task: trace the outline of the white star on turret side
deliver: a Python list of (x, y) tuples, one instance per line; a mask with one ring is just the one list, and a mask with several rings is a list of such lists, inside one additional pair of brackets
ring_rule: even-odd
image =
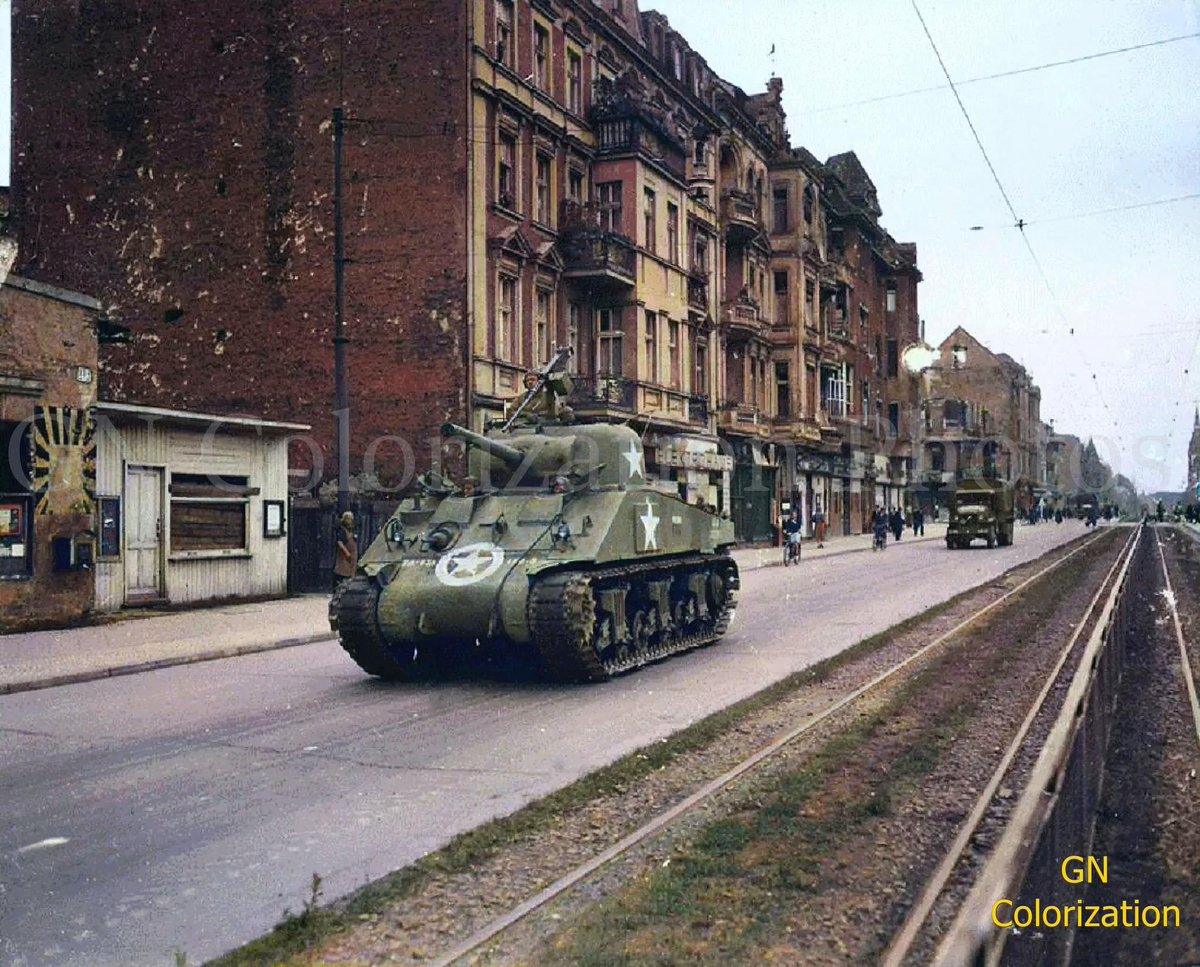
[(641, 456), (634, 443), (630, 440), (629, 450), (622, 455), (629, 465), (629, 470), (628, 475), (630, 479), (644, 476), (642, 469)]
[(648, 497), (646, 504), (646, 513), (639, 517), (644, 530), (645, 550), (658, 549), (657, 538), (657, 528), (660, 518), (654, 514), (654, 509)]

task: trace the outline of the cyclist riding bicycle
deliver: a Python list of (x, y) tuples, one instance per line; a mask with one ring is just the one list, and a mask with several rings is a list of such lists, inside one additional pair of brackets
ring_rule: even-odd
[(800, 560), (801, 540), (803, 525), (798, 511), (793, 511), (790, 517), (784, 522), (783, 527), (785, 538), (785, 565)]

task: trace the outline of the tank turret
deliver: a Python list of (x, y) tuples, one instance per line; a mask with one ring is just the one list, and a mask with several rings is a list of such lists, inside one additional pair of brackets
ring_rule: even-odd
[(443, 433), (467, 443), (472, 484), (461, 493), (434, 493), (403, 501), (361, 560), (356, 577), (341, 586), (331, 606), (331, 619), (346, 650), (368, 673), (387, 678), (413, 678), (479, 648), (502, 647), (559, 680), (601, 680), (720, 638), (733, 615), (739, 572), (728, 551), (734, 540), (732, 521), (680, 500), (675, 488), (647, 481), (641, 437), (627, 426), (536, 421), (524, 425), (511, 417), (504, 427), (481, 434), (448, 422)]

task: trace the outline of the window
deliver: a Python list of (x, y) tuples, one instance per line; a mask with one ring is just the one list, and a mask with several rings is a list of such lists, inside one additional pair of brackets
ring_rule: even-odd
[[(811, 226), (813, 222), (815, 207), (815, 190), (811, 184), (805, 187), (803, 194), (803, 214), (805, 223)], [(836, 230), (839, 234), (841, 230)]]
[(957, 428), (965, 425), (966, 421), (966, 406), (965, 402), (958, 400), (946, 400), (943, 404), (943, 428)]
[(516, 189), (516, 161), (517, 149), (516, 138), (507, 132), (503, 132), (499, 135), (497, 147), (498, 164), (497, 187), (497, 203), (502, 207), (515, 210), (517, 206)]
[(701, 274), (707, 274), (708, 270), (708, 238), (703, 232), (696, 232), (693, 241), (692, 264), (692, 271)]
[(656, 196), (654, 191), (647, 188), (644, 192), (644, 207), (643, 211), (644, 221), (644, 246), (652, 254), (656, 253)]
[(814, 281), (810, 279), (806, 279), (805, 284), (805, 300), (804, 313), (805, 325), (811, 328), (815, 328), (815, 324), (814, 307), (816, 295), (816, 289)]
[(829, 241), (830, 246), (835, 256), (840, 257), (844, 255), (845, 249), (845, 239), (843, 229), (839, 228), (830, 230)]
[(580, 116), (583, 112), (583, 92), (582, 59), (578, 52), (569, 49), (567, 57), (567, 81), (568, 109), (573, 113)]
[(703, 139), (696, 139), (694, 146), (694, 162), (696, 166), (703, 167), (707, 166), (707, 142)]
[(538, 222), (548, 226), (552, 225), (551, 158), (539, 153), (536, 159), (536, 170), (535, 174), (536, 188), (536, 208), (535, 217)]
[(885, 302), (885, 308), (887, 313), (894, 313), (896, 310), (897, 296), (897, 290), (895, 281), (890, 280), (886, 283)]
[(496, 0), (496, 60), (510, 69), (513, 69), (514, 53), (512, 40), (514, 8), (511, 0)]
[(859, 308), (859, 316), (860, 328), (865, 330), (868, 325), (869, 312), (868, 308), (860, 303)]
[(248, 486), (248, 478), (244, 476), (219, 476), (207, 474), (172, 473), (170, 485), (170, 550), (174, 552), (247, 550), (247, 512), (250, 496), (258, 490)]
[(584, 198), (584, 175), (582, 171), (572, 168), (568, 174), (568, 196), (571, 202), (577, 205), (582, 205)]
[(956, 369), (964, 367), (966, 363), (966, 356), (967, 352), (966, 347), (959, 345), (952, 346), (952, 367)]
[(549, 70), (550, 46), (549, 31), (540, 23), (534, 25), (533, 53), (534, 57), (534, 83), (540, 90), (549, 91)]
[(517, 362), (518, 337), (518, 326), (517, 283), (516, 278), (500, 274), (498, 284), (497, 307), (496, 354), (498, 359)]
[(893, 402), (888, 404), (888, 421), (890, 432), (894, 435), (898, 436), (900, 431), (900, 403)]
[(675, 204), (668, 202), (667, 207), (667, 256), (670, 262), (676, 265), (680, 264), (679, 241), (679, 208)]
[(539, 288), (536, 293), (535, 306), (533, 357), (532, 361), (535, 367), (540, 367), (549, 360), (549, 354), (553, 331), (553, 295), (551, 291)]
[(597, 342), (597, 372), (604, 374), (618, 376), (623, 374), (623, 349), (622, 312), (621, 307), (598, 309)]
[(945, 468), (945, 450), (943, 444), (930, 444), (928, 450), (931, 470), (935, 472), (944, 472)]
[(895, 379), (898, 375), (898, 364), (899, 360), (898, 351), (898, 340), (890, 337), (887, 341), (887, 376)]
[(668, 320), (668, 360), (669, 370), (668, 377), (670, 386), (675, 389), (679, 389), (681, 385), (680, 354), (680, 323), (676, 320)]
[(581, 372), (582, 366), (580, 357), (581, 345), (581, 334), (584, 330), (586, 308), (578, 303), (570, 303), (568, 307), (568, 323), (567, 334), (568, 344), (572, 351), (569, 367), (571, 372), (576, 373)]
[(707, 361), (707, 346), (705, 342), (697, 340), (694, 351), (695, 368), (692, 388), (694, 393), (701, 396), (707, 395), (708, 380)]
[(776, 361), (775, 366), (776, 394), (777, 402), (777, 414), (780, 419), (791, 419), (791, 396), (789, 370), (789, 363), (785, 361)]
[(788, 191), (786, 187), (773, 189), (773, 232), (778, 233), (785, 233), (788, 229)]
[(836, 417), (845, 417), (847, 410), (847, 380), (845, 368), (841, 365), (821, 365), (821, 393), (822, 407), (828, 415)]
[(860, 413), (862, 421), (864, 425), (868, 422), (871, 410), (870, 395), (870, 386), (869, 381), (864, 379), (861, 383), (861, 396), (862, 404)]
[(773, 274), (775, 305), (774, 303), (775, 323), (781, 325), (788, 323), (789, 307), (789, 273), (785, 270), (776, 270)]
[(658, 317), (654, 311), (648, 310), (645, 313), (646, 374), (648, 382), (656, 383), (660, 382), (658, 351)]
[(622, 194), (622, 181), (613, 181), (596, 185), (601, 230), (621, 235), (623, 227)]

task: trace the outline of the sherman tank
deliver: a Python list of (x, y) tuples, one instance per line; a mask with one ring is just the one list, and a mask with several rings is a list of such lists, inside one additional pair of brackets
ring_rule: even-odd
[(369, 674), (388, 679), (420, 679), (469, 649), (497, 649), (559, 681), (601, 681), (667, 656), (714, 642), (725, 632), (733, 616), (740, 575), (728, 551), (734, 540), (733, 523), (646, 480), (642, 438), (627, 425), (573, 425), (555, 412), (556, 398), (564, 392), (567, 378), (553, 371), (562, 354), (532, 384), (512, 418), (482, 434), (448, 423), (442, 433), (467, 442), (469, 476), (461, 487), (433, 473), (421, 478), (419, 492), (403, 501), (361, 558), (355, 576), (340, 587), (331, 604), (331, 621), (346, 651)]

